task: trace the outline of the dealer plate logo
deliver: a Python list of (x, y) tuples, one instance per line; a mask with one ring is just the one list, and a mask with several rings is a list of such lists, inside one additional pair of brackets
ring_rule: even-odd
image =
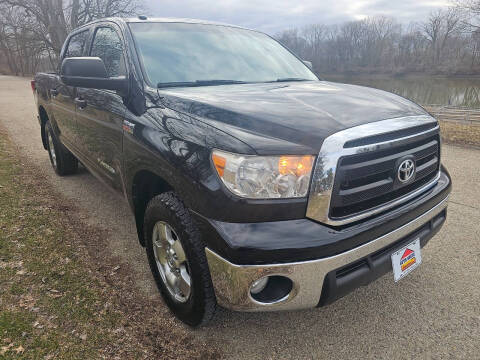
[(416, 239), (416, 240), (391, 255), (392, 265), (393, 270), (394, 274), (394, 278), (395, 282), (396, 282), (408, 274), (413, 270), (420, 265), (422, 259), (421, 258), (420, 239)]

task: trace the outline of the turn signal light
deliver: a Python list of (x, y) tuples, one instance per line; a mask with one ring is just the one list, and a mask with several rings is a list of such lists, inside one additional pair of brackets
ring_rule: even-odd
[(226, 164), (226, 159), (223, 157), (219, 155), (214, 153), (213, 155), (212, 153), (212, 159), (216, 169), (221, 178), (222, 177), (223, 177)]
[(304, 156), (300, 157), (296, 156), (281, 156), (279, 159), (279, 173), (283, 175), (294, 174), (292, 175), (300, 176), (310, 174), (313, 164), (313, 156)]

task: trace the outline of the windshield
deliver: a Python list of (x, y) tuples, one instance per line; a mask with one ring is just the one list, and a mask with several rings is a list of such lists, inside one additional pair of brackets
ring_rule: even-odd
[(155, 86), (184, 86), (207, 85), (249, 82), (261, 82), (307, 80), (319, 80), (316, 76), (299, 60), (275, 40), (264, 34), (258, 32), (225, 26), (182, 23), (147, 23), (129, 23), (136, 42), (149, 82)]

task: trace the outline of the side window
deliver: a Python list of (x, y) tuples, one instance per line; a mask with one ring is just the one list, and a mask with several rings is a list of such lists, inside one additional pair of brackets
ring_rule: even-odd
[(88, 33), (88, 31), (84, 31), (79, 33), (72, 36), (69, 41), (64, 57), (78, 57), (83, 56), (83, 52), (85, 45), (86, 40)]
[(124, 62), (122, 41), (116, 31), (109, 27), (101, 27), (96, 30), (91, 49), (90, 56), (100, 57), (104, 62), (109, 77), (113, 77), (125, 75), (125, 66)]

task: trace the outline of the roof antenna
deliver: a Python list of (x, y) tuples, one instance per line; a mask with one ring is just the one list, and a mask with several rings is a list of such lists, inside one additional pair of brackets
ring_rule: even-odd
[(138, 15), (138, 19), (141, 20), (147, 20), (147, 16), (145, 15)]

